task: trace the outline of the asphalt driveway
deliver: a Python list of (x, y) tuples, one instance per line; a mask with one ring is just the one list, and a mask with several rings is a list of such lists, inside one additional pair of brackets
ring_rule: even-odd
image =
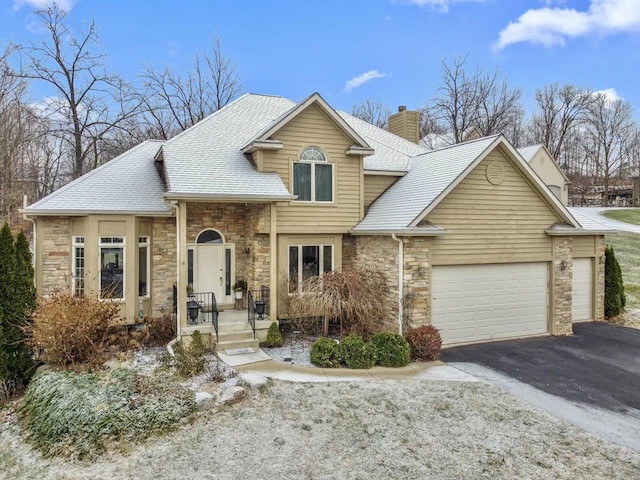
[(640, 330), (601, 323), (574, 324), (574, 335), (570, 337), (552, 337), (496, 342), (443, 349), (441, 359), (446, 362), (471, 363), (485, 366), (549, 394), (575, 402), (579, 402), (622, 414), (630, 413), (637, 414), (640, 408)]

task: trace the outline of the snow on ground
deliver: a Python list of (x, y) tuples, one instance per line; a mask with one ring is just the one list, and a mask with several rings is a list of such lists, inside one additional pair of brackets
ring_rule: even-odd
[(168, 479), (179, 478), (202, 479), (272, 478), (283, 479), (363, 478), (514, 479), (616, 479), (640, 478), (640, 455), (598, 439), (569, 424), (528, 406), (489, 384), (415, 380), (308, 384), (273, 381), (241, 402), (199, 414), (193, 423), (165, 436), (150, 439), (144, 444), (107, 454), (88, 464), (62, 459), (45, 459), (22, 441), (14, 421), (4, 422), (0, 430), (0, 478), (83, 479)]

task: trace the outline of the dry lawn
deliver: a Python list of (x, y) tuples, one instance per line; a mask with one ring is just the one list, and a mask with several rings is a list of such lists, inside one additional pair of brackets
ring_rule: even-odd
[(0, 478), (13, 479), (166, 479), (179, 478), (254, 479), (386, 479), (390, 478), (417, 479), (429, 478), (448, 479), (623, 479), (640, 478), (640, 455), (587, 434), (577, 428), (530, 407), (488, 384), (426, 381), (387, 381), (377, 382), (311, 384), (273, 382), (263, 392), (255, 392), (243, 402), (204, 414), (191, 425), (169, 435), (105, 455), (90, 464), (44, 459), (21, 440), (19, 431), (13, 422), (5, 422), (0, 432)]

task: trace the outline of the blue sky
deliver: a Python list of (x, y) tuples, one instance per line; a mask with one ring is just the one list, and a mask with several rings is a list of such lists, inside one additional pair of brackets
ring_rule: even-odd
[[(551, 82), (572, 83), (597, 90), (608, 90), (631, 103), (640, 119), (640, 0), (325, 0), (321, 2), (308, 0), (211, 0), (207, 1), (123, 0), (60, 0), (70, 11), (69, 18), (76, 25), (93, 18), (97, 25), (103, 52), (108, 55), (109, 66), (127, 79), (133, 79), (145, 63), (170, 66), (178, 71), (188, 65), (194, 53), (204, 51), (216, 35), (221, 39), (223, 51), (235, 61), (244, 92), (278, 94), (298, 101), (318, 90), (335, 108), (350, 111), (353, 105), (365, 99), (379, 100), (394, 109), (401, 104), (411, 109), (423, 106), (441, 83), (440, 62), (467, 55), (469, 65), (491, 70), (498, 68), (511, 86), (522, 86), (525, 107), (533, 107), (535, 90)], [(33, 8), (48, 0), (0, 0), (0, 43), (36, 40), (39, 32), (34, 26)], [(34, 89), (34, 97), (45, 94)]]

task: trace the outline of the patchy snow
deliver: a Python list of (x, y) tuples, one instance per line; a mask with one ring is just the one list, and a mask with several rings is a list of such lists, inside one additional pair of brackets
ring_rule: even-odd
[(366, 478), (511, 479), (515, 478), (564, 479), (640, 478), (640, 455), (596, 438), (571, 425), (522, 403), (497, 388), (482, 382), (450, 382), (416, 380), (306, 384), (270, 381), (266, 389), (254, 391), (249, 398), (221, 409), (200, 413), (193, 423), (167, 435), (150, 439), (143, 445), (129, 445), (87, 463), (62, 459), (45, 459), (24, 442), (13, 420), (5, 421), (0, 428), (0, 478), (82, 479), (261, 478)]
[(311, 344), (316, 341), (319, 337), (311, 337), (293, 333), (287, 333), (284, 338), (285, 341), (282, 347), (268, 348), (261, 346), (262, 350), (270, 357), (275, 360), (299, 366), (308, 367), (315, 367), (310, 360), (310, 352)]

